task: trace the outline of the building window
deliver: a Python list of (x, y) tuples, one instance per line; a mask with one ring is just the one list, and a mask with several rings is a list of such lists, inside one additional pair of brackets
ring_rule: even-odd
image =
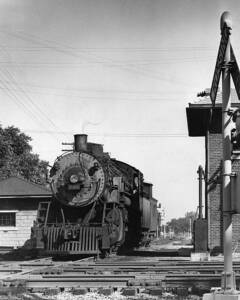
[(9, 212), (0, 212), (0, 226), (10, 226), (15, 227), (16, 225), (16, 213), (14, 212), (15, 213)]

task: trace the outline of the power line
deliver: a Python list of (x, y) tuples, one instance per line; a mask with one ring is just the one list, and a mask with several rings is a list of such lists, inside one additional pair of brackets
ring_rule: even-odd
[[(45, 40), (40, 41), (40, 38), (35, 36), (24, 33), (21, 34), (11, 33), (4, 31), (8, 34), (29, 42), (29, 41), (36, 44), (47, 47), (49, 47), (49, 49), (54, 50), (58, 52), (76, 57), (79, 57), (79, 55), (72, 51), (65, 49), (69, 49), (69, 47), (65, 45), (62, 45), (57, 42)], [(142, 76), (170, 83), (174, 83), (180, 85), (191, 86), (193, 86), (184, 82), (177, 81), (173, 79), (169, 80), (168, 79), (159, 77), (159, 74), (153, 73), (148, 70), (144, 70), (134, 67), (125, 66), (121, 66), (115, 65), (113, 61), (109, 59), (100, 62), (96, 61), (95, 62), (100, 64), (106, 67), (116, 67), (124, 71), (126, 71)], [(90, 53), (81, 53), (82, 56), (85, 56), (85, 59), (90, 56), (95, 57), (95, 60), (99, 59), (103, 60), (105, 58), (98, 56), (94, 55)], [(63, 47), (64, 49), (61, 48)]]
[[(19, 91), (25, 96), (32, 106), (38, 112), (41, 117), (49, 122), (53, 127), (54, 128), (58, 130), (59, 129), (55, 124), (41, 108), (36, 104), (34, 102), (31, 98), (26, 92), (22, 86), (20, 86), (12, 74), (7, 70), (6, 71), (10, 78), (12, 82)], [(3, 47), (2, 50), (3, 51), (8, 54)]]
[[(88, 92), (95, 93), (114, 93), (129, 94), (133, 94), (142, 95), (140, 94), (149, 95), (163, 95), (161, 96), (168, 95), (166, 96), (172, 95), (187, 94), (184, 92), (179, 91), (177, 92), (170, 91), (166, 92), (158, 91), (144, 91), (128, 90), (108, 89), (87, 88), (60, 87), (56, 87), (44, 86), (31, 83), (28, 83), (18, 82), (19, 85), (28, 87), (33, 88), (41, 89), (56, 90), (64, 91), (77, 92), (84, 92), (90, 93)], [(6, 81), (4, 82), (8, 83), (11, 81)]]
[[(171, 138), (182, 137), (182, 138), (189, 137), (187, 134), (181, 133), (89, 133), (89, 136), (96, 136), (107, 137), (120, 138), (124, 137), (129, 138), (156, 138), (167, 137)], [(29, 132), (31, 132), (41, 134), (45, 134), (53, 131), (50, 131), (40, 130), (24, 129), (24, 131)], [(54, 131), (55, 134), (60, 134), (58, 135), (67, 134), (71, 134), (71, 135), (75, 133), (74, 131)]]
[[(147, 65), (156, 64), (156, 65), (160, 64), (178, 63), (182, 63), (200, 61), (207, 61), (211, 59), (215, 58), (215, 56), (210, 56), (206, 57), (199, 57), (177, 58), (163, 58), (163, 60), (148, 60), (144, 59), (132, 60), (111, 60), (113, 61), (115, 65), (123, 66), (128, 65)], [(34, 66), (38, 67), (43, 66), (60, 67), (64, 67), (68, 66), (73, 67), (81, 67), (82, 65), (89, 64), (97, 64), (106, 62), (102, 60), (95, 61), (73, 62), (48, 62), (34, 61), (28, 62), (22, 61), (24, 62), (11, 60), (9, 61), (0, 61), (0, 64), (5, 65), (15, 66), (16, 65), (30, 67), (34, 67)]]
[[(70, 46), (66, 45), (65, 48), (77, 51), (77, 50), (82, 51), (136, 51), (136, 52), (140, 51), (155, 52), (155, 51), (160, 52), (158, 51), (166, 52), (173, 51), (171, 52), (177, 51), (175, 52), (182, 51), (194, 51), (198, 50), (205, 51), (215, 51), (217, 50), (213, 47), (203, 46), (185, 46), (173, 45), (166, 47), (78, 47)], [(33, 46), (29, 47), (23, 46), (24, 47), (18, 46), (13, 46), (3, 45), (5, 49), (12, 50), (39, 50), (48, 49), (48, 47), (43, 45), (39, 46)], [(0, 30), (0, 32), (5, 34), (9, 34), (9, 32), (5, 30)]]
[[(175, 101), (179, 101), (179, 95), (171, 96), (170, 95), (163, 97), (159, 97), (153, 98), (149, 97), (141, 98), (142, 97), (134, 98), (126, 98), (128, 97), (120, 98), (117, 96), (107, 97), (102, 95), (100, 96), (90, 96), (69, 94), (51, 93), (44, 92), (40, 91), (34, 91), (28, 90), (28, 93), (33, 94), (45, 95), (63, 97), (69, 97), (76, 98), (78, 99), (74, 102), (90, 100), (95, 101), (110, 101), (114, 102), (119, 101), (127, 101), (140, 102), (147, 101), (154, 102), (171, 101), (169, 102)], [(8, 88), (9, 90), (17, 92), (20, 90), (16, 89), (12, 88), (13, 89)], [(4, 87), (0, 87), (0, 90), (5, 90), (6, 88)], [(72, 99), (68, 98), (68, 102), (72, 101), (70, 100)], [(0, 84), (4, 81), (0, 80)]]
[(15, 90), (16, 92), (18, 91), (25, 96), (25, 100), (27, 100), (30, 105), (30, 107), (33, 107), (39, 116), (43, 121), (47, 121), (46, 120), (54, 127), (58, 129), (49, 117), (40, 109), (38, 105), (36, 105), (26, 92), (22, 89), (24, 88), (19, 87), (16, 81), (12, 75), (13, 74), (10, 74), (8, 70), (5, 70), (12, 82), (15, 86)]
[[(25, 114), (29, 117), (35, 122), (39, 122), (40, 121), (36, 119), (36, 117), (30, 109), (24, 104), (16, 93), (10, 87), (9, 89), (9, 85), (8, 85), (3, 82), (0, 83), (4, 86), (4, 88), (6, 93), (20, 109), (21, 110), (23, 110)], [(4, 70), (0, 69), (0, 76), (3, 71)], [(42, 123), (39, 123), (40, 126), (42, 126)], [(3, 74), (5, 77), (4, 73)]]
[[(19, 106), (23, 108), (24, 112), (28, 114), (32, 119), (35, 123), (37, 119), (37, 121), (41, 127), (45, 126), (45, 122), (43, 118), (44, 116), (50, 123), (50, 124), (54, 125), (54, 124), (41, 110), (32, 100), (25, 92), (23, 88), (19, 87), (14, 77), (13, 76), (7, 69), (1, 68), (0, 70), (4, 76), (7, 76), (8, 80), (9, 78), (8, 84), (1, 82), (8, 93), (9, 96), (9, 93), (14, 96), (15, 103)], [(24, 102), (18, 95), (19, 92), (26, 97), (25, 98), (30, 105), (26, 106)], [(4, 48), (0, 50), (4, 51)], [(13, 89), (10, 87), (13, 86)]]

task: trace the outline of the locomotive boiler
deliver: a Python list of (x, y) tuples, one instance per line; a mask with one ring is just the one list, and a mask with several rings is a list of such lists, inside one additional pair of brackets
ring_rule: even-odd
[(144, 182), (142, 173), (134, 167), (110, 157), (109, 153), (103, 152), (103, 145), (87, 142), (87, 135), (79, 134), (74, 136), (73, 151), (69, 151), (58, 157), (50, 171), (50, 184), (54, 199), (50, 202), (40, 202), (37, 219), (32, 229), (32, 235), (36, 248), (44, 250), (47, 254), (95, 254), (102, 253), (107, 254), (120, 249), (134, 247), (142, 243), (147, 243), (155, 236), (158, 224), (157, 200), (152, 197), (152, 185)]

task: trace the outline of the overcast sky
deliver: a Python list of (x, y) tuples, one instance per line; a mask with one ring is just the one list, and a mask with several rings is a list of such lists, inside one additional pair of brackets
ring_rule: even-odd
[(220, 37), (219, 21), (222, 11), (229, 10), (232, 14), (233, 23), (232, 42), (236, 57), (240, 59), (240, 15), (240, 1), (176, 0), (84, 0), (47, 0), (0, 0), (0, 121), (3, 126), (15, 125), (32, 137), (33, 150), (51, 164), (64, 147), (60, 142), (72, 142), (74, 133), (87, 133), (90, 141), (104, 144), (104, 149), (117, 159), (130, 163), (144, 173), (145, 180), (154, 184), (154, 195), (166, 210), (166, 219), (183, 216), (187, 211), (196, 211), (198, 203), (198, 194), (197, 169), (199, 164), (205, 165), (203, 138), (192, 138), (188, 137), (185, 109), (188, 103), (196, 100), (196, 94), (211, 85)]

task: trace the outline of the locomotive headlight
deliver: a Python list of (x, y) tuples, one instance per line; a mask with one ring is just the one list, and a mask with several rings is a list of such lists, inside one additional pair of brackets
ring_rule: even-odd
[(74, 174), (70, 176), (70, 179), (69, 179), (72, 184), (74, 184), (78, 182), (78, 176), (75, 174)]

